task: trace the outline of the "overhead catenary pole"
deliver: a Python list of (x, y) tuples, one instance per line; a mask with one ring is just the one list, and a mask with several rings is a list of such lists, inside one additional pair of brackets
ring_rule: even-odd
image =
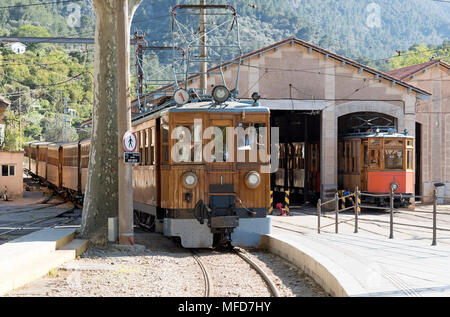
[(124, 150), (122, 144), (123, 137), (127, 131), (131, 130), (131, 110), (129, 72), (129, 31), (128, 8), (128, 0), (118, 0), (117, 11), (117, 45), (118, 49), (117, 54), (118, 102), (118, 160), (118, 202), (119, 244), (134, 244), (133, 223), (133, 203), (132, 180), (132, 169), (131, 165), (124, 162)]
[[(200, 8), (200, 24), (199, 28), (200, 40), (199, 46), (200, 46), (200, 88), (205, 95), (207, 92), (207, 49), (206, 45), (207, 41), (206, 28), (206, 13), (204, 8)], [(200, 5), (205, 7), (205, 0), (200, 0)]]
[(66, 142), (67, 140), (66, 128), (67, 118), (66, 119), (67, 113), (67, 98), (64, 98), (64, 102), (63, 117), (63, 142)]
[(21, 150), (22, 148), (22, 127), (21, 120), (22, 122), (21, 109), (21, 97), (19, 97), (18, 103), (19, 103), (18, 107), (19, 119), (19, 142), (18, 149)]

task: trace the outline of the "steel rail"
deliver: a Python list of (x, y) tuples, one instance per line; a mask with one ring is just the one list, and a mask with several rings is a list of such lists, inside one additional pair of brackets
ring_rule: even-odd
[(243, 252), (241, 248), (235, 247), (231, 250), (240, 257), (256, 270), (263, 279), (270, 289), (272, 293), (273, 297), (280, 297), (279, 291), (271, 280), (269, 276), (261, 269), (259, 265), (258, 265), (253, 261)]
[[(19, 213), (32, 212), (32, 211), (41, 210), (46, 208), (50, 208), (67, 203), (68, 202), (60, 202), (52, 204), (51, 204), (34, 208), (22, 210), (17, 210), (8, 212), (0, 213), (0, 216), (5, 215), (7, 215)], [(41, 204), (45, 204), (43, 203), (38, 203)]]
[(200, 267), (201, 268), (204, 279), (205, 285), (205, 297), (210, 297), (211, 295), (211, 285), (208, 272), (205, 265), (204, 264), (201, 260), (199, 256), (191, 249), (190, 250), (192, 256), (196, 261)]
[(1, 236), (17, 231), (20, 231), (25, 229), (26, 227), (46, 221), (56, 218), (66, 213), (73, 211), (75, 208), (75, 206), (74, 206), (69, 209), (58, 213), (58, 214), (47, 217), (40, 219), (37, 220), (30, 223), (26, 223), (22, 225), (18, 228), (11, 229), (4, 232), (0, 233), (0, 237)]

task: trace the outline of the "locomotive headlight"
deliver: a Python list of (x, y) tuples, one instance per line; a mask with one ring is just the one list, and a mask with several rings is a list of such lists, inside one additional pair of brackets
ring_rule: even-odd
[(246, 175), (245, 180), (245, 182), (248, 188), (254, 189), (256, 188), (260, 185), (261, 179), (261, 177), (259, 173), (255, 171), (251, 171)]
[(391, 188), (392, 192), (394, 192), (398, 190), (399, 186), (397, 183), (393, 182), (392, 184), (391, 182)]
[(192, 188), (196, 186), (198, 181), (198, 178), (196, 174), (192, 172), (188, 172), (184, 174), (183, 175), (182, 177), (184, 186), (188, 188)]
[(212, 96), (215, 102), (219, 104), (223, 103), (229, 99), (231, 95), (229, 89), (224, 86), (220, 85), (215, 87), (214, 88), (212, 92)]

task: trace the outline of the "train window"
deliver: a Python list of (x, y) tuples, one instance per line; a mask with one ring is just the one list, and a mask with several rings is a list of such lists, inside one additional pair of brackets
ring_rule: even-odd
[(151, 129), (147, 129), (145, 130), (145, 134), (144, 149), (145, 157), (144, 165), (149, 166), (147, 165), (151, 165), (150, 154), (149, 150), (149, 146), (151, 138)]
[(8, 165), (2, 165), (2, 176), (8, 176)]
[(148, 137), (150, 146), (149, 161), (149, 165), (154, 165), (156, 164), (155, 149), (156, 143), (156, 139), (155, 128), (153, 127), (149, 129), (149, 135)]
[(412, 150), (408, 150), (407, 153), (407, 169), (408, 169), (412, 170), (413, 168), (413, 152)]
[(371, 149), (370, 154), (370, 167), (373, 168), (379, 168), (380, 164), (380, 154), (379, 150)]
[(162, 142), (164, 143), (168, 143), (169, 141), (169, 127), (167, 126), (162, 126)]
[(190, 126), (184, 125), (185, 126), (178, 125), (174, 130), (176, 138), (176, 143), (180, 144), (178, 148), (177, 158), (173, 157), (173, 160), (179, 162), (191, 162), (194, 154), (194, 148), (192, 144), (194, 140), (194, 125), (188, 125)]
[(146, 131), (144, 130), (142, 131), (140, 131), (139, 138), (139, 151), (141, 155), (141, 161), (140, 165), (142, 166), (145, 165), (146, 154), (145, 153), (146, 135)]
[(162, 158), (162, 163), (168, 163), (169, 161), (169, 126), (165, 125), (162, 125), (162, 143), (161, 147), (162, 151), (162, 155), (161, 160)]
[(164, 163), (168, 163), (169, 161), (169, 146), (167, 145), (163, 145), (162, 148), (162, 158)]
[[(261, 150), (267, 152), (267, 136), (264, 123), (240, 123), (239, 126), (240, 130), (237, 134), (237, 150), (242, 151)], [(249, 157), (248, 159), (253, 162), (256, 160), (256, 156), (251, 158)], [(296, 146), (294, 145), (293, 151), (296, 152)], [(238, 152), (238, 156), (240, 155)], [(260, 160), (262, 159), (260, 156)]]
[(369, 163), (369, 152), (368, 145), (366, 144), (364, 144), (364, 165), (368, 165)]
[(219, 125), (218, 129), (220, 129), (222, 134), (222, 146), (220, 147), (217, 146), (221, 144), (215, 144), (214, 149), (214, 157), (215, 155), (214, 161), (225, 162), (227, 162), (228, 158), (228, 151), (227, 132), (227, 127), (222, 126), (221, 128)]
[(346, 147), (345, 154), (345, 158), (346, 164), (345, 169), (347, 172), (350, 171), (350, 144), (348, 143), (346, 143), (345, 149)]
[(384, 157), (385, 169), (403, 169), (403, 150), (389, 149), (384, 151)]

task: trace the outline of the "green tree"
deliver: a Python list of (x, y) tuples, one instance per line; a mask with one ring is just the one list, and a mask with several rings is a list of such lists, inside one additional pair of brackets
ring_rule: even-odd
[(389, 60), (389, 65), (390, 69), (396, 69), (413, 65), (418, 64), (424, 63), (434, 59), (441, 59), (447, 62), (450, 62), (450, 46), (447, 41), (443, 41), (442, 45), (436, 46), (427, 46), (423, 43), (419, 45), (414, 45), (410, 47), (407, 51), (403, 53), (399, 56), (395, 56)]
[(78, 141), (78, 135), (76, 129), (71, 125), (70, 121), (69, 116), (66, 115), (66, 123), (64, 126), (64, 115), (56, 114), (53, 118), (49, 119), (45, 124), (45, 128), (44, 137), (45, 141), (50, 142), (63, 142), (63, 138), (65, 133), (65, 142)]

